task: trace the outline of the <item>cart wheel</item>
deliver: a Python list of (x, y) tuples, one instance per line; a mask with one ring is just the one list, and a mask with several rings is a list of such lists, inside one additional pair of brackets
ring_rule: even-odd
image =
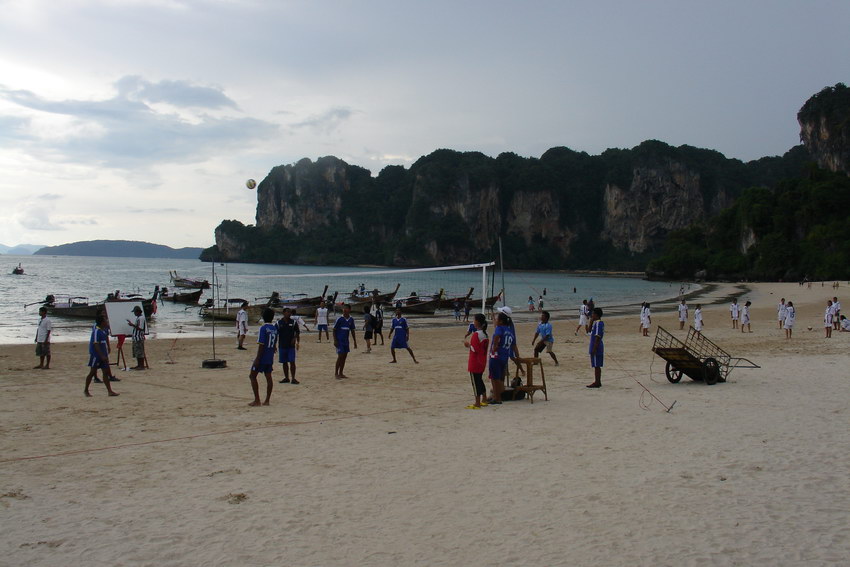
[(682, 375), (682, 370), (676, 370), (674, 366), (668, 361), (665, 368), (665, 373), (668, 380), (672, 383), (677, 383), (681, 381)]
[(713, 358), (707, 358), (704, 362), (704, 380), (707, 385), (713, 385), (717, 383), (720, 377), (720, 369), (718, 361)]

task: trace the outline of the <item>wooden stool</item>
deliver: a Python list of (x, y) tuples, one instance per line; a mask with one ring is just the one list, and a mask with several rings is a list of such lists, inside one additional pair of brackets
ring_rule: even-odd
[[(548, 397), (543, 368), (541, 359), (536, 357), (534, 358), (517, 358), (516, 362), (525, 365), (526, 373), (526, 382), (521, 386), (514, 388), (514, 399), (518, 391), (525, 391), (531, 403), (533, 404), (533, 396), (535, 392), (540, 391), (544, 392), (545, 400), (548, 401)], [(540, 374), (541, 384), (534, 384), (533, 370), (535, 366), (540, 366)], [(519, 377), (519, 366), (517, 366), (515, 377)]]

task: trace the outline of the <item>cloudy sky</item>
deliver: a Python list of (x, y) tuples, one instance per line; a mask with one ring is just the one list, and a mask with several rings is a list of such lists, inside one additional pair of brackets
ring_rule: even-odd
[(850, 81), (850, 1), (770, 1), (493, 1), (31, 0), (0, 0), (0, 244), (53, 244), (92, 239), (135, 239), (175, 246), (210, 246), (214, 228), (222, 219), (255, 220), (255, 193), (244, 188), (246, 178), (261, 179), (276, 165), (332, 154), (377, 173), (385, 164), (408, 164), (438, 147), (537, 156), (556, 145), (596, 154), (610, 147), (630, 148), (647, 139), (712, 148), (743, 161), (780, 154), (799, 142), (796, 113), (807, 98), (825, 86)]

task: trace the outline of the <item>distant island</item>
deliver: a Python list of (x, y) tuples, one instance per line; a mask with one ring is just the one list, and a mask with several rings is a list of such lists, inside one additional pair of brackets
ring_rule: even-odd
[(0, 244), (0, 254), (15, 255), (29, 255), (33, 254), (38, 250), (44, 247), (44, 245), (26, 244), (22, 244), (15, 246), (9, 246)]
[(115, 240), (94, 240), (76, 242), (54, 246), (44, 247), (36, 251), (34, 255), (90, 256), (107, 257), (163, 258), (180, 259), (198, 259), (203, 249), (194, 247), (187, 247), (176, 249), (167, 246), (137, 241)]

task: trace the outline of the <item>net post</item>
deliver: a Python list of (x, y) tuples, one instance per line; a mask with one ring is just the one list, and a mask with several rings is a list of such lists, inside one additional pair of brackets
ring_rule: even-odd
[(487, 290), (486, 285), (486, 265), (482, 265), (482, 286), (481, 290), (482, 298), (482, 309), (481, 313), (486, 315), (486, 294)]

